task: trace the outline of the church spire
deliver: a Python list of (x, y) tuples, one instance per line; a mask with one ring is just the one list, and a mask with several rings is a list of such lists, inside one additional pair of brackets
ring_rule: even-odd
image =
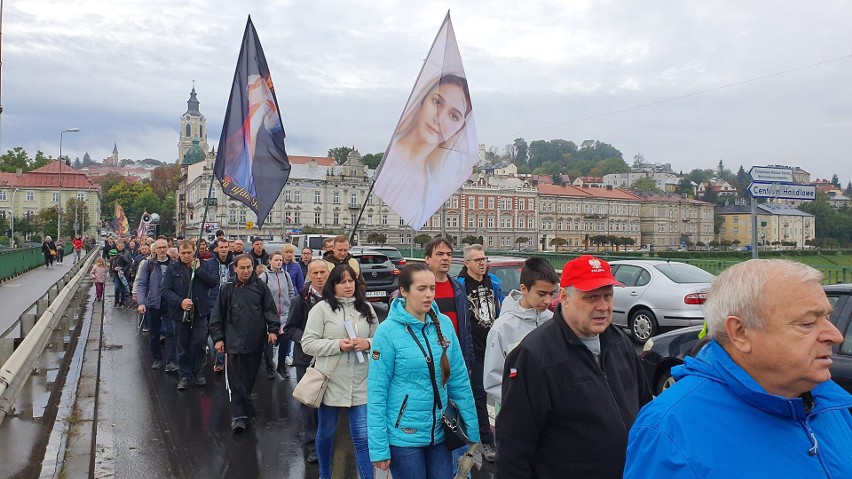
[(197, 100), (195, 88), (195, 82), (193, 79), (193, 86), (191, 91), (189, 100), (187, 101), (188, 107), (186, 114), (193, 116), (200, 116), (201, 114), (199, 108), (200, 102)]

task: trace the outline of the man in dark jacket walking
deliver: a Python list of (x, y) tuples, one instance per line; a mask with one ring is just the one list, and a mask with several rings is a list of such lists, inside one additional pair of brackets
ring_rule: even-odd
[(573, 477), (596, 478), (621, 478), (624, 467), (628, 432), (642, 406), (652, 398), (645, 376), (631, 342), (623, 332), (612, 326), (613, 286), (621, 286), (605, 261), (591, 256), (581, 256), (565, 264), (562, 275), (560, 295), (561, 305), (551, 320), (529, 333), (506, 358), (503, 380), (503, 401), (497, 419), (497, 437), (499, 448), (497, 459), (498, 476), (502, 478), (564, 478)]
[[(116, 244), (117, 255), (112, 259), (110, 264), (113, 275), (113, 279), (115, 290), (115, 306), (123, 305), (126, 301), (129, 294), (129, 284), (131, 270), (134, 263), (133, 258), (129, 250), (125, 248), (124, 242), (120, 239)], [(125, 289), (123, 278), (127, 281), (128, 287)]]
[(220, 293), (210, 321), (210, 335), (213, 339), (216, 351), (227, 354), (225, 361), (227, 382), (230, 393), (230, 405), (232, 416), (232, 431), (239, 434), (245, 430), (248, 419), (256, 414), (251, 395), (266, 343), (275, 344), (279, 328), (279, 315), (273, 299), (266, 285), (259, 281), (254, 271), (255, 266), (253, 258), (249, 255), (239, 255), (234, 260), (235, 280), (227, 283)]
[(252, 240), (252, 248), (249, 252), (249, 254), (253, 259), (255, 266), (262, 265), (268, 265), (269, 259), (269, 254), (265, 251), (263, 240), (259, 237), (254, 237)]
[(203, 374), (202, 367), (205, 354), (208, 331), (209, 308), (208, 299), (209, 289), (218, 285), (218, 278), (201, 266), (200, 261), (195, 256), (195, 243), (191, 240), (182, 240), (178, 247), (179, 261), (168, 267), (164, 279), (162, 296), (169, 304), (170, 316), (175, 329), (175, 338), (180, 379), (177, 387), (180, 392), (187, 389), (192, 379), (198, 387), (206, 385), (206, 379)]
[[(313, 358), (303, 352), (300, 342), (303, 335), (309, 312), (313, 306), (322, 300), (322, 291), (329, 274), (325, 260), (317, 259), (311, 261), (308, 266), (307, 282), (298, 295), (292, 302), (287, 322), (283, 329), (283, 334), (293, 342), (293, 360), (292, 364), (296, 369), (297, 381), (302, 379)], [(304, 445), (308, 455), (307, 458), (308, 462), (317, 462), (317, 457), (315, 445), (317, 426), (317, 410), (301, 404), (300, 411), (304, 435)]]
[[(227, 282), (232, 280), (234, 276), (234, 268), (232, 262), (232, 255), (229, 242), (223, 235), (215, 244), (214, 253), (213, 257), (204, 263), (202, 267), (206, 269), (219, 278), (218, 286), (210, 289), (209, 295), (210, 309), (211, 317), (212, 311), (216, 304), (220, 290), (224, 287)], [(213, 368), (214, 372), (221, 373), (224, 369), (224, 354), (216, 352)]]

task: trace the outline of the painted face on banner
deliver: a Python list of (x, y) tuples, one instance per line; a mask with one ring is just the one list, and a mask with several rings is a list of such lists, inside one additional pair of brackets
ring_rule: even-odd
[(455, 134), (464, 126), (467, 107), (464, 90), (458, 85), (444, 83), (436, 86), (427, 96), (424, 100), (421, 108), (417, 126), (418, 135), (424, 143), (438, 145)]

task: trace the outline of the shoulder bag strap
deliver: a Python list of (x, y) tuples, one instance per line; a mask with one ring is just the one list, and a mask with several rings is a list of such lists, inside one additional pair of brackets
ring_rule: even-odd
[(437, 408), (443, 410), (443, 407), (441, 402), (437, 384), (435, 377), (435, 370), (433, 356), (430, 348), (428, 356), (426, 350), (423, 346), (410, 326), (407, 323), (405, 326), (406, 330), (414, 340), (421, 351), (427, 363), (429, 370), (432, 387), (433, 389), (434, 403)]

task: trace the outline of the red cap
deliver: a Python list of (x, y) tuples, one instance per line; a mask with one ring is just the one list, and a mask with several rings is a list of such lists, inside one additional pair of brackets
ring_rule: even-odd
[(588, 255), (584, 255), (567, 262), (563, 268), (560, 284), (562, 288), (570, 286), (582, 291), (591, 291), (606, 286), (625, 286), (613, 277), (610, 266), (605, 260)]

